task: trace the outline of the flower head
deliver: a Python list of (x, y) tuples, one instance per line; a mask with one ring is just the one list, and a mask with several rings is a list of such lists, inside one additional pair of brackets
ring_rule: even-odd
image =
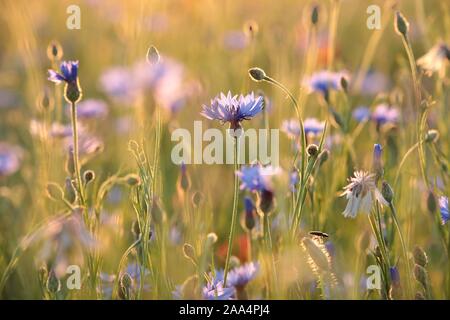
[(346, 196), (348, 203), (343, 213), (344, 217), (355, 218), (359, 212), (370, 213), (374, 200), (377, 200), (380, 204), (384, 205), (388, 204), (376, 186), (375, 181), (375, 175), (364, 171), (356, 171), (353, 178), (352, 176), (349, 180), (349, 184), (344, 189), (342, 196)]
[(233, 97), (230, 91), (227, 95), (221, 93), (219, 96), (212, 100), (210, 106), (203, 105), (203, 109), (201, 115), (211, 120), (220, 120), (222, 123), (229, 122), (232, 130), (240, 129), (240, 123), (244, 120), (249, 120), (263, 110), (263, 96), (255, 97), (253, 92), (245, 96), (241, 95), (240, 96), (234, 95)]
[(294, 140), (298, 138), (300, 134), (300, 127), (299, 122), (295, 119), (287, 119), (289, 120), (284, 120), (282, 123), (281, 129), (284, 133), (285, 132), (289, 139), (293, 139)]
[(203, 298), (207, 300), (230, 300), (234, 297), (235, 292), (234, 288), (224, 287), (223, 280), (213, 279), (212, 281), (208, 281), (207, 283), (202, 290)]
[(449, 214), (448, 201), (448, 197), (444, 196), (440, 196), (439, 199), (439, 204), (442, 222), (444, 224), (448, 222), (450, 218)]
[(372, 119), (378, 124), (376, 125), (392, 124), (396, 124), (398, 123), (400, 114), (398, 109), (394, 107), (391, 107), (385, 104), (379, 104), (375, 109), (373, 113), (372, 114)]
[(241, 180), (241, 190), (246, 189), (253, 192), (267, 190), (271, 189), (270, 184), (270, 176), (274, 175), (278, 173), (278, 168), (274, 168), (270, 166), (264, 167), (260, 165), (255, 165), (253, 166), (242, 166), (241, 170), (236, 172)]
[(304, 121), (304, 126), (305, 134), (308, 135), (312, 135), (314, 136), (322, 132), (323, 132), (325, 126), (325, 122), (317, 120), (316, 118), (306, 118)]
[(107, 115), (108, 111), (108, 107), (106, 103), (102, 100), (96, 99), (88, 99), (81, 102), (77, 105), (77, 114), (78, 118), (83, 119), (92, 119), (103, 118)]
[(76, 82), (78, 77), (78, 70), (79, 62), (77, 61), (63, 61), (60, 66), (60, 70), (61, 72), (59, 73), (53, 70), (48, 70), (49, 76), (48, 80), (53, 81), (51, 82), (59, 83), (63, 82), (70, 83)]
[(21, 165), (22, 161), (22, 149), (16, 146), (8, 145), (10, 144), (0, 142), (0, 178), (2, 177), (11, 175), (18, 171)]
[(327, 99), (330, 90), (341, 90), (342, 88), (341, 82), (342, 78), (347, 80), (348, 76), (346, 72), (338, 72), (320, 71), (311, 75), (306, 84), (311, 92), (317, 92), (322, 94)]
[(370, 119), (371, 115), (370, 109), (364, 106), (360, 106), (360, 107), (355, 108), (352, 113), (352, 117), (358, 122), (361, 122), (366, 121)]
[(229, 272), (227, 284), (234, 287), (238, 288), (242, 288), (246, 286), (252, 279), (254, 279), (259, 271), (259, 264), (257, 263), (251, 262), (237, 267), (233, 269)]
[(445, 67), (446, 61), (450, 60), (450, 50), (445, 43), (439, 43), (434, 46), (423, 56), (417, 60), (417, 65), (424, 70), (427, 75), (431, 75), (434, 71), (435, 72), (439, 71)]

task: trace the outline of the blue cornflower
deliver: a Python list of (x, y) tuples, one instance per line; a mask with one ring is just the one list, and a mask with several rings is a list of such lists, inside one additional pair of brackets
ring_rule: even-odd
[(235, 292), (234, 288), (226, 287), (224, 287), (223, 280), (221, 280), (213, 279), (212, 281), (208, 281), (206, 285), (204, 286), (202, 291), (203, 297), (204, 299), (209, 300), (230, 300), (234, 297), (235, 293)]
[(289, 139), (293, 139), (294, 140), (298, 138), (300, 134), (300, 126), (298, 120), (294, 119), (287, 119), (289, 120), (284, 120), (282, 123), (281, 130), (286, 133)]
[(389, 106), (385, 104), (381, 104), (377, 106), (372, 114), (372, 118), (376, 123), (377, 125), (392, 124), (396, 124), (399, 120), (399, 115), (400, 117), (399, 111), (397, 108)]
[(245, 96), (242, 95), (238, 96), (233, 96), (229, 91), (227, 95), (221, 93), (219, 96), (212, 100), (210, 106), (203, 105), (203, 109), (201, 115), (211, 120), (220, 120), (222, 123), (229, 122), (231, 130), (236, 130), (241, 128), (240, 123), (244, 120), (249, 120), (263, 110), (264, 103), (263, 102), (263, 96), (255, 97), (253, 92)]
[(400, 275), (397, 267), (393, 266), (395, 267), (390, 267), (390, 275), (393, 285), (398, 286), (400, 285)]
[(0, 178), (6, 176), (12, 175), (20, 169), (22, 161), (22, 153), (23, 155), (22, 149), (16, 146), (13, 146), (6, 143), (0, 142)]
[(448, 201), (448, 197), (444, 196), (440, 196), (439, 199), (439, 204), (442, 222), (444, 224), (446, 224), (449, 220), (449, 214)]
[(81, 102), (77, 105), (77, 115), (79, 119), (90, 119), (105, 118), (108, 113), (108, 107), (106, 103), (102, 100), (96, 99), (88, 99)]
[(251, 262), (237, 267), (233, 269), (229, 272), (227, 284), (234, 287), (238, 288), (242, 288), (246, 286), (252, 279), (254, 279), (259, 271), (259, 264), (257, 263)]
[(79, 62), (77, 61), (63, 61), (60, 66), (60, 69), (61, 73), (59, 73), (55, 71), (50, 69), (48, 70), (49, 76), (48, 80), (53, 81), (51, 82), (59, 83), (63, 82), (70, 83), (76, 82), (78, 77), (78, 68)]
[(246, 189), (253, 192), (259, 191), (270, 190), (270, 185), (269, 176), (276, 174), (278, 172), (277, 168), (274, 168), (270, 166), (266, 167), (263, 167), (259, 165), (252, 166), (242, 166), (240, 171), (235, 172), (241, 180), (241, 187), (240, 185), (241, 190)]
[(290, 174), (289, 177), (289, 188), (291, 192), (296, 192), (296, 185), (298, 184), (299, 180), (299, 174), (297, 170), (295, 169), (293, 169)]
[(315, 118), (306, 118), (303, 123), (306, 136), (307, 135), (312, 135), (314, 136), (323, 131), (325, 126), (325, 122), (321, 122)]
[(322, 94), (326, 100), (328, 99), (329, 91), (332, 90), (342, 90), (341, 79), (343, 78), (348, 79), (348, 75), (344, 72), (338, 72), (320, 71), (311, 75), (306, 84), (311, 92), (317, 92)]
[(362, 122), (370, 119), (371, 115), (370, 109), (364, 106), (360, 106), (353, 110), (352, 115), (353, 118), (358, 122)]

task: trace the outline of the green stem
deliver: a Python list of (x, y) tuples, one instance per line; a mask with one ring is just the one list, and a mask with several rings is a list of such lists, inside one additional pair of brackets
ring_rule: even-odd
[(407, 278), (408, 276), (407, 282), (408, 294), (410, 294), (412, 289), (411, 290), (411, 286), (412, 276), (409, 262), (408, 253), (404, 239), (399, 223), (397, 217), (396, 210), (392, 202), (389, 205), (396, 228), (398, 232), (399, 236), (405, 261), (406, 268), (407, 272)]
[(226, 287), (227, 279), (229, 268), (229, 263), (231, 256), (233, 241), (234, 234), (236, 226), (237, 218), (238, 196), (239, 191), (238, 184), (238, 177), (235, 173), (239, 170), (238, 159), (238, 138), (235, 138), (234, 142), (235, 146), (234, 155), (234, 173), (233, 171), (234, 179), (234, 187), (233, 206), (231, 226), (230, 231), (228, 245), (224, 274), (224, 287)]
[[(85, 205), (85, 201), (84, 190), (80, 172), (79, 153), (78, 137), (77, 120), (76, 103), (72, 101), (71, 106), (71, 117), (73, 136), (73, 158), (75, 174), (77, 182), (77, 188), (78, 194), (80, 198), (80, 203), (83, 207)], [(87, 221), (86, 216), (85, 219)]]

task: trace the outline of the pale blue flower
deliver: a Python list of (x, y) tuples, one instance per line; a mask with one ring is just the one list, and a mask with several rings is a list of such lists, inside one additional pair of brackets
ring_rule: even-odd
[(444, 196), (440, 196), (439, 199), (439, 204), (442, 222), (444, 224), (446, 224), (449, 220), (449, 214), (448, 201), (448, 197)]
[(259, 271), (260, 267), (258, 263), (251, 262), (240, 266), (236, 267), (229, 272), (227, 282), (228, 285), (239, 288), (245, 287), (251, 280), (255, 278)]

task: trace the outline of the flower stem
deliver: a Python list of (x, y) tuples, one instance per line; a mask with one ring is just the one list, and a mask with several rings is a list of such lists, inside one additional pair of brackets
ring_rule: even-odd
[[(80, 172), (79, 153), (78, 139), (77, 120), (76, 103), (72, 101), (71, 106), (71, 119), (72, 123), (73, 143), (73, 156), (74, 168), (77, 184), (77, 189), (80, 201), (80, 205), (85, 206), (85, 201), (84, 190)], [(87, 220), (86, 218), (85, 216), (85, 220)]]
[(412, 276), (409, 261), (408, 254), (406, 246), (400, 226), (397, 217), (396, 210), (392, 202), (389, 205), (396, 228), (399, 234), (399, 238), (401, 243), (402, 248), (407, 272), (407, 276), (408, 278), (407, 280), (408, 296), (411, 292), (411, 286)]
[(234, 234), (236, 226), (237, 218), (238, 196), (239, 189), (238, 188), (238, 177), (235, 173), (239, 170), (238, 159), (238, 139), (239, 138), (235, 137), (234, 144), (235, 144), (234, 157), (234, 173), (233, 171), (234, 179), (234, 187), (233, 206), (231, 226), (230, 231), (228, 245), (227, 253), (224, 272), (224, 287), (226, 287), (227, 279), (229, 268), (229, 263), (231, 256), (233, 242)]

